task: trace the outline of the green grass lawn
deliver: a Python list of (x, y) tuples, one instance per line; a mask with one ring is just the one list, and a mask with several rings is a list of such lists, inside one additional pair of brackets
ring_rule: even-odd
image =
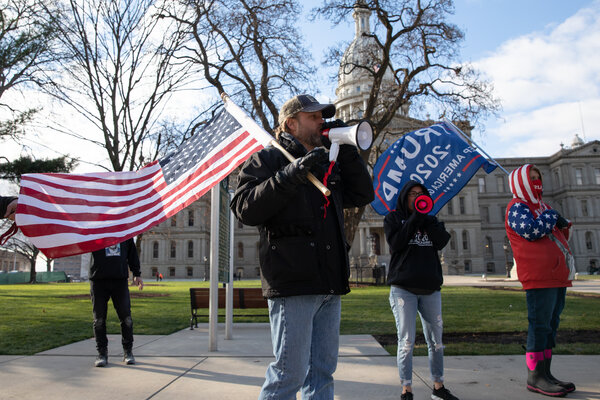
[[(84, 339), (92, 337), (92, 314), (88, 283), (65, 283), (67, 284), (0, 285), (0, 354), (31, 354)], [(524, 292), (461, 287), (445, 287), (443, 291), (444, 332), (525, 332), (527, 328), (527, 315)], [(132, 312), (135, 334), (169, 334), (189, 326), (190, 307), (189, 296), (189, 287), (208, 287), (208, 282), (187, 281), (183, 282), (149, 281), (139, 297), (132, 298)], [(389, 287), (365, 287), (352, 289), (351, 294), (343, 296), (341, 334), (396, 334), (395, 322), (388, 301)], [(566, 306), (562, 316), (561, 329), (586, 330), (600, 330), (600, 298), (568, 296)], [(446, 354), (519, 354), (524, 351), (516, 344), (505, 345), (466, 343), (446, 344)], [(580, 345), (576, 343), (558, 347), (556, 352), (570, 354), (600, 354), (600, 343)], [(108, 333), (119, 333), (118, 317), (109, 304)], [(235, 322), (268, 322), (268, 317), (237, 317)], [(260, 281), (235, 282), (238, 287), (260, 287)], [(426, 353), (424, 346), (419, 346), (415, 354)], [(389, 353), (395, 353), (395, 346), (387, 346)], [(264, 314), (265, 310), (248, 310), (257, 314)], [(137, 288), (131, 288), (132, 293), (138, 293)]]

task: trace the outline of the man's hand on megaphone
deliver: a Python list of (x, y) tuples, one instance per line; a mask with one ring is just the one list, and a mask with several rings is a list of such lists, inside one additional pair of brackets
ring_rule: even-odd
[(328, 121), (324, 122), (322, 126), (322, 130), (336, 128), (343, 127), (347, 127), (348, 125), (340, 119), (337, 119), (333, 121)]
[[(324, 131), (329, 129), (343, 127), (347, 127), (348, 125), (341, 120), (337, 119), (333, 121), (327, 121), (323, 123), (321, 130)], [(328, 136), (322, 134), (321, 138), (323, 146), (327, 149), (330, 149), (332, 143)]]

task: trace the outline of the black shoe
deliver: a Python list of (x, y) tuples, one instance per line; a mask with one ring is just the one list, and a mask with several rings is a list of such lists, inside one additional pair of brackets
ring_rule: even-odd
[(108, 362), (106, 353), (99, 353), (96, 358), (95, 361), (95, 367), (104, 367), (106, 366)]
[(554, 383), (548, 378), (546, 371), (546, 364), (545, 360), (540, 360), (533, 371), (528, 368), (527, 389), (530, 391), (539, 393), (547, 396), (558, 397), (564, 397), (567, 393), (565, 388)]
[(124, 350), (124, 353), (123, 360), (127, 365), (131, 365), (135, 364), (135, 359), (132, 353), (132, 350)]
[(401, 400), (413, 400), (413, 396), (412, 392), (408, 392), (401, 394)]
[(549, 381), (555, 384), (564, 388), (567, 393), (568, 393), (572, 392), (576, 390), (574, 383), (561, 381), (557, 379), (551, 374), (550, 370), (551, 360), (551, 356), (550, 358), (546, 358), (543, 362), (545, 363), (546, 373), (547, 376)]
[(452, 395), (449, 390), (443, 386), (438, 389), (433, 389), (431, 397), (434, 400), (459, 400), (456, 396)]

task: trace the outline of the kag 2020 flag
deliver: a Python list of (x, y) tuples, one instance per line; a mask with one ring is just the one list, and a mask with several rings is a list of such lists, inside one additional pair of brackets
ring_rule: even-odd
[(375, 200), (370, 204), (378, 214), (385, 215), (395, 209), (399, 193), (406, 182), (410, 180), (419, 182), (427, 188), (434, 204), (429, 214), (434, 215), (453, 197), (463, 188), (481, 166), (488, 173), (492, 172), (497, 166), (488, 161), (457, 132), (458, 128), (447, 122), (442, 122), (437, 124), (405, 134), (393, 144), (380, 156), (375, 165), (373, 175), (373, 183), (375, 191)]
[(225, 107), (198, 132), (165, 158), (153, 162), (137, 171), (74, 174), (44, 173), (26, 174), (22, 176), (16, 216), (16, 223), (25, 236), (49, 258), (55, 258), (86, 253), (113, 245), (135, 236), (162, 222), (197, 200), (255, 152), (269, 145), (273, 138), (261, 128), (242, 110), (226, 97)]

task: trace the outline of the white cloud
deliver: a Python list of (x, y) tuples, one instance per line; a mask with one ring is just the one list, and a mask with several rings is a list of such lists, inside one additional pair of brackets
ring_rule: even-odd
[(497, 157), (518, 156), (543, 156), (552, 154), (560, 149), (560, 142), (569, 146), (576, 132), (583, 137), (582, 120), (585, 128), (592, 132), (585, 132), (587, 140), (600, 138), (597, 131), (590, 128), (600, 125), (600, 118), (597, 114), (600, 104), (600, 0), (581, 10), (558, 25), (549, 28), (543, 32), (536, 32), (510, 40), (501, 45), (492, 55), (476, 63), (476, 67), (485, 73), (494, 84), (497, 96), (502, 100), (504, 121), (491, 121), (487, 126), (487, 141), (500, 145), (493, 147)]

